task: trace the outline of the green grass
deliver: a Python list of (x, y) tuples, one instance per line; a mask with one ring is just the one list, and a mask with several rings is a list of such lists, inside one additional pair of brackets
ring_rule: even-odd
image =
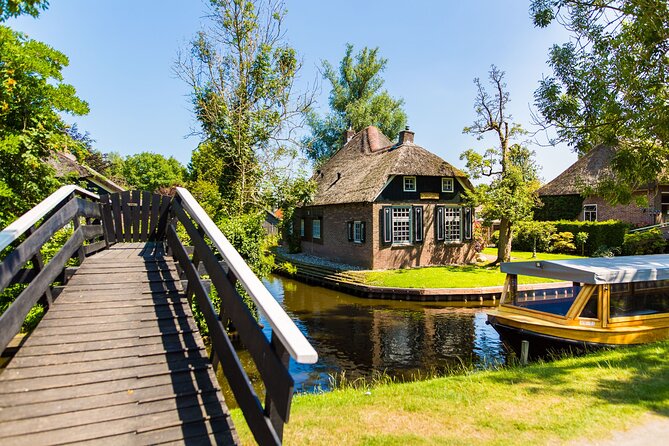
[[(505, 275), (497, 268), (475, 265), (465, 265), (463, 266), (445, 266), (379, 271), (360, 273), (366, 284), (376, 286), (400, 288), (472, 288), (504, 285)], [(533, 253), (529, 252), (514, 251), (511, 255), (513, 260), (550, 260), (576, 258), (581, 258), (578, 256), (559, 254), (538, 253), (536, 259), (531, 259)], [(555, 281), (547, 279), (526, 276), (522, 276), (518, 278), (520, 284), (546, 283)], [(496, 248), (486, 248), (484, 254), (496, 255)]]
[[(368, 389), (347, 388), (321, 394), (299, 395), (294, 398), (290, 421), (285, 428), (284, 443), (298, 445), (482, 445), (559, 444), (569, 441), (576, 443), (605, 439), (614, 431), (627, 429), (639, 423), (649, 414), (669, 417), (669, 341), (639, 347), (600, 352), (578, 358), (571, 358), (525, 367), (509, 367), (497, 371), (475, 372), (418, 382), (382, 384)], [(233, 418), (244, 444), (254, 444), (240, 411), (232, 410)]]

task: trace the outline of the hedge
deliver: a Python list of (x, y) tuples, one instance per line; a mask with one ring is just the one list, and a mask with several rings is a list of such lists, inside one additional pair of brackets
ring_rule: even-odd
[(592, 222), (588, 221), (562, 221), (552, 222), (558, 232), (570, 232), (573, 234), (580, 232), (584, 232), (588, 233), (588, 238), (585, 247), (585, 255), (589, 256), (602, 246), (613, 247), (622, 247), (625, 235), (631, 226), (628, 224), (617, 220), (597, 221)]
[(549, 221), (572, 220), (578, 218), (582, 210), (584, 199), (581, 195), (561, 195), (559, 196), (541, 196), (540, 198), (542, 205), (534, 209), (534, 219), (540, 221)]

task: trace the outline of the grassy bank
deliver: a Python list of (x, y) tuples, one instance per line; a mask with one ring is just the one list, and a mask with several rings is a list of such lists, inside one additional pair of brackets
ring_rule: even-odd
[[(600, 352), (583, 357), (565, 359), (550, 363), (536, 364), (524, 368), (512, 367), (497, 371), (476, 372), (419, 382), (383, 385), (369, 389), (345, 389), (323, 394), (295, 396), (290, 423), (286, 426), (284, 443), (295, 445), (416, 445), (439, 444), (457, 445), (498, 444), (554, 444), (572, 440), (593, 440), (606, 438), (611, 431), (630, 428), (649, 412), (669, 417), (669, 341), (634, 348)], [(253, 444), (252, 438), (246, 429), (240, 411), (235, 409), (233, 416), (244, 444)]]
[[(366, 284), (377, 286), (405, 288), (462, 288), (496, 286), (503, 285), (505, 276), (498, 268), (472, 265), (464, 266), (446, 266), (380, 271), (371, 271), (363, 274), (364, 280)], [(527, 260), (550, 260), (576, 258), (581, 257), (561, 254), (537, 253), (537, 259), (531, 259), (533, 253), (527, 252), (513, 251), (511, 255), (514, 261)], [(546, 279), (522, 276), (518, 278), (520, 284), (544, 283), (552, 281)], [(490, 255), (496, 255), (496, 248), (487, 248), (484, 253)]]

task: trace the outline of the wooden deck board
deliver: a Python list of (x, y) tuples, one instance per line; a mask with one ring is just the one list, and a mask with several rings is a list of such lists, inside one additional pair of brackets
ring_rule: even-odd
[(183, 291), (173, 262), (164, 256), (161, 245), (148, 243), (119, 243), (89, 258), (75, 273), (53, 306), (0, 376), (0, 437), (3, 445), (54, 444), (237, 444), (238, 439)]

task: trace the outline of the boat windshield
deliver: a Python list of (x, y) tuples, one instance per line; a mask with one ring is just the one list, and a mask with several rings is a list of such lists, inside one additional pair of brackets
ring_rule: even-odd
[(523, 308), (561, 316), (565, 316), (581, 290), (581, 286), (574, 285), (572, 286), (539, 288), (530, 290), (519, 290), (513, 298), (509, 300), (512, 305)]
[(661, 280), (657, 281), (652, 281), (618, 284), (612, 285), (611, 289), (610, 308), (610, 315), (612, 318), (648, 315), (665, 313), (669, 313), (669, 280)]

